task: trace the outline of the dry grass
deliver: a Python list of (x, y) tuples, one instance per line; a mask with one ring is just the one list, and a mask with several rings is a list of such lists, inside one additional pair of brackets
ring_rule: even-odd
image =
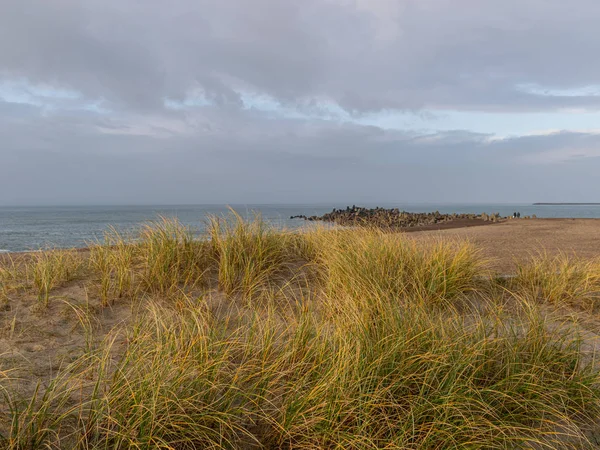
[(473, 289), (475, 278), (482, 273), (480, 261), (475, 250), (466, 243), (435, 241), (420, 244), (403, 238), (402, 235), (365, 229), (339, 231), (321, 230), (316, 237), (315, 245), (318, 249), (315, 260), (325, 274), (328, 294), (332, 296), (349, 296), (355, 298), (364, 298), (368, 301), (368, 297), (401, 299), (407, 297), (425, 300), (450, 300), (461, 293), (465, 293)]
[(7, 304), (10, 294), (25, 288), (25, 284), (26, 274), (23, 273), (23, 270), (13, 258), (7, 255), (0, 266), (0, 306)]
[(104, 241), (95, 243), (90, 246), (89, 265), (99, 278), (99, 293), (104, 307), (121, 298), (134, 298), (145, 293), (169, 296), (180, 289), (193, 290), (203, 283), (205, 275), (209, 268), (208, 243), (195, 240), (190, 230), (180, 225), (177, 221), (163, 218), (159, 221), (147, 224), (135, 236), (124, 236), (112, 228), (106, 233)]
[(233, 212), (230, 217), (211, 217), (209, 224), (209, 231), (214, 261), (218, 268), (218, 279), (219, 287), (228, 295), (240, 293), (247, 298), (255, 296), (259, 291), (276, 282), (277, 278), (284, 274), (292, 257), (290, 250), (292, 238), (290, 233), (276, 231), (270, 227), (258, 217), (252, 221), (246, 222), (237, 213)]
[(102, 304), (106, 306), (110, 304), (112, 300), (133, 295), (134, 259), (135, 247), (129, 243), (127, 238), (123, 236), (112, 227), (105, 235), (104, 243), (99, 242), (90, 245), (90, 252), (89, 263), (90, 267), (98, 273), (100, 277), (100, 295)]
[(180, 286), (195, 287), (202, 283), (207, 268), (206, 242), (194, 241), (192, 231), (179, 224), (176, 220), (162, 219), (161, 221), (148, 225), (142, 229), (140, 240), (138, 244), (138, 256), (141, 260), (141, 271), (140, 280), (142, 288), (151, 292), (162, 294), (174, 291)]
[[(5, 382), (6, 408), (0, 407), (0, 446), (10, 449), (66, 448), (81, 449), (315, 448), (325, 449), (591, 448), (592, 431), (600, 414), (600, 382), (593, 355), (583, 351), (578, 331), (558, 326), (538, 308), (539, 301), (562, 302), (594, 297), (593, 267), (579, 266), (575, 273), (551, 282), (555, 266), (539, 262), (521, 272), (511, 289), (482, 280), (480, 257), (470, 245), (452, 242), (413, 243), (396, 234), (367, 230), (316, 230), (297, 234), (272, 230), (259, 220), (246, 222), (237, 217), (212, 220), (210, 242), (194, 241), (187, 230), (168, 220), (145, 228), (134, 245), (119, 237), (93, 248), (90, 262), (98, 279), (100, 303), (142, 299), (140, 312), (120, 334), (110, 333), (97, 349), (91, 344), (83, 356), (58, 372), (49, 386), (42, 386), (32, 395), (22, 397)], [(297, 279), (299, 272), (307, 272), (308, 291), (295, 292), (286, 307), (276, 302), (248, 302), (263, 291)], [(89, 313), (75, 307), (80, 324), (91, 329)], [(213, 277), (218, 287), (195, 296), (199, 284), (210, 286)], [(117, 334), (128, 344), (119, 347)], [(286, 291), (279, 289), (276, 295), (286, 297)]]
[(557, 304), (567, 304), (593, 309), (597, 307), (600, 299), (600, 260), (578, 260), (572, 256), (561, 254), (550, 257), (544, 254), (534, 256), (530, 263), (518, 266), (517, 275), (514, 281), (520, 291), (531, 300), (540, 300)]
[(49, 300), (51, 291), (58, 287), (62, 286), (71, 281), (81, 274), (83, 263), (81, 256), (76, 252), (67, 250), (55, 249), (53, 250), (41, 251), (33, 254), (31, 260), (26, 267), (27, 273), (30, 280), (41, 304), (47, 307)]

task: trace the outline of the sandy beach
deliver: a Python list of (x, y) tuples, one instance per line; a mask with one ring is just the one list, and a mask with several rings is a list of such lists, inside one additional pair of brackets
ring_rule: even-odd
[(518, 262), (525, 262), (533, 256), (543, 253), (550, 255), (565, 253), (581, 258), (591, 259), (600, 256), (600, 219), (512, 219), (500, 223), (438, 230), (426, 230), (406, 235), (414, 239), (428, 239), (433, 237), (467, 239), (482, 251), (484, 258), (488, 259), (491, 268), (505, 274), (513, 273)]

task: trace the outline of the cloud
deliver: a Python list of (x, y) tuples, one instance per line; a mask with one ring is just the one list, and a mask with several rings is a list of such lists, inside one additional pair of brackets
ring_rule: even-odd
[[(596, 131), (577, 131), (573, 111), (588, 113), (587, 126), (600, 108), (597, 81), (600, 77), (599, 3), (594, 0), (577, 0), (576, 5), (559, 0), (508, 0), (504, 1), (454, 0), (172, 0), (4, 0), (0, 19), (0, 204), (39, 203), (150, 203), (358, 201), (486, 201), (535, 200), (550, 193), (557, 199), (599, 192), (592, 181), (599, 164), (600, 140)], [(523, 131), (533, 112), (537, 118), (533, 128)], [(516, 119), (519, 133), (509, 133)]]
[[(105, 99), (112, 107), (140, 110), (164, 108), (164, 98), (184, 99), (189, 92), (200, 88), (211, 101), (221, 105), (240, 105), (240, 94), (249, 92), (268, 95), (284, 104), (329, 101), (354, 114), (383, 109), (458, 109), (515, 111), (581, 107), (598, 109), (600, 97), (581, 91), (581, 95), (543, 95), (543, 90), (577, 90), (596, 83), (600, 74), (600, 64), (594, 56), (600, 49), (596, 28), (600, 15), (600, 5), (594, 0), (577, 0), (577, 7), (560, 0), (510, 0), (502, 2), (439, 0), (308, 0), (301, 2), (289, 0), (233, 0), (221, 3), (210, 0), (142, 1), (6, 0), (0, 20), (0, 65), (5, 76), (25, 78), (35, 83), (53, 83), (56, 87), (80, 92), (88, 99)], [(522, 89), (534, 83), (538, 89)]]
[(0, 204), (60, 204), (203, 203), (325, 202), (354, 203), (358, 202), (485, 201), (536, 200), (551, 193), (561, 197), (572, 189), (557, 179), (578, 179), (577, 187), (587, 186), (590, 192), (597, 192), (593, 174), (600, 168), (598, 154), (555, 156), (568, 149), (598, 148), (600, 134), (567, 133), (498, 140), (492, 140), (489, 135), (461, 131), (424, 135), (369, 126), (300, 119), (274, 121), (268, 117), (260, 118), (250, 112), (233, 115), (204, 113), (198, 117), (185, 116), (180, 125), (186, 131), (162, 134), (107, 132), (106, 119), (93, 114), (35, 115), (29, 110), (26, 121), (9, 112), (0, 118), (0, 131), (4, 145), (0, 149)]

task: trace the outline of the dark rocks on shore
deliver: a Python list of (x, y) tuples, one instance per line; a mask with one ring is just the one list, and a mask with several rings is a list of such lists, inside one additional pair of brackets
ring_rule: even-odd
[(459, 220), (475, 220), (495, 222), (505, 218), (498, 213), (489, 214), (485, 213), (481, 214), (443, 214), (438, 211), (427, 213), (415, 213), (402, 211), (397, 208), (391, 209), (387, 209), (378, 207), (374, 208), (365, 208), (354, 206), (343, 209), (333, 209), (332, 212), (324, 214), (323, 216), (309, 216), (301, 215), (291, 216), (290, 219), (302, 219), (310, 221), (324, 221), (346, 226), (359, 225), (375, 226), (385, 228), (407, 228), (421, 226), (432, 225)]

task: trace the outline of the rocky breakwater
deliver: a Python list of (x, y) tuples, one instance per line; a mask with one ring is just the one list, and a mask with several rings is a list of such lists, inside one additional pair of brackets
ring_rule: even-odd
[(505, 218), (498, 213), (486, 214), (443, 214), (438, 211), (426, 213), (418, 213), (402, 211), (396, 208), (392, 209), (387, 209), (378, 207), (374, 208), (366, 208), (354, 206), (343, 209), (334, 209), (329, 213), (324, 214), (323, 216), (307, 216), (303, 215), (291, 216), (290, 219), (303, 219), (309, 221), (324, 221), (346, 226), (374, 226), (384, 228), (410, 228), (424, 226), (432, 226), (454, 222), (468, 223), (469, 222), (497, 222)]

